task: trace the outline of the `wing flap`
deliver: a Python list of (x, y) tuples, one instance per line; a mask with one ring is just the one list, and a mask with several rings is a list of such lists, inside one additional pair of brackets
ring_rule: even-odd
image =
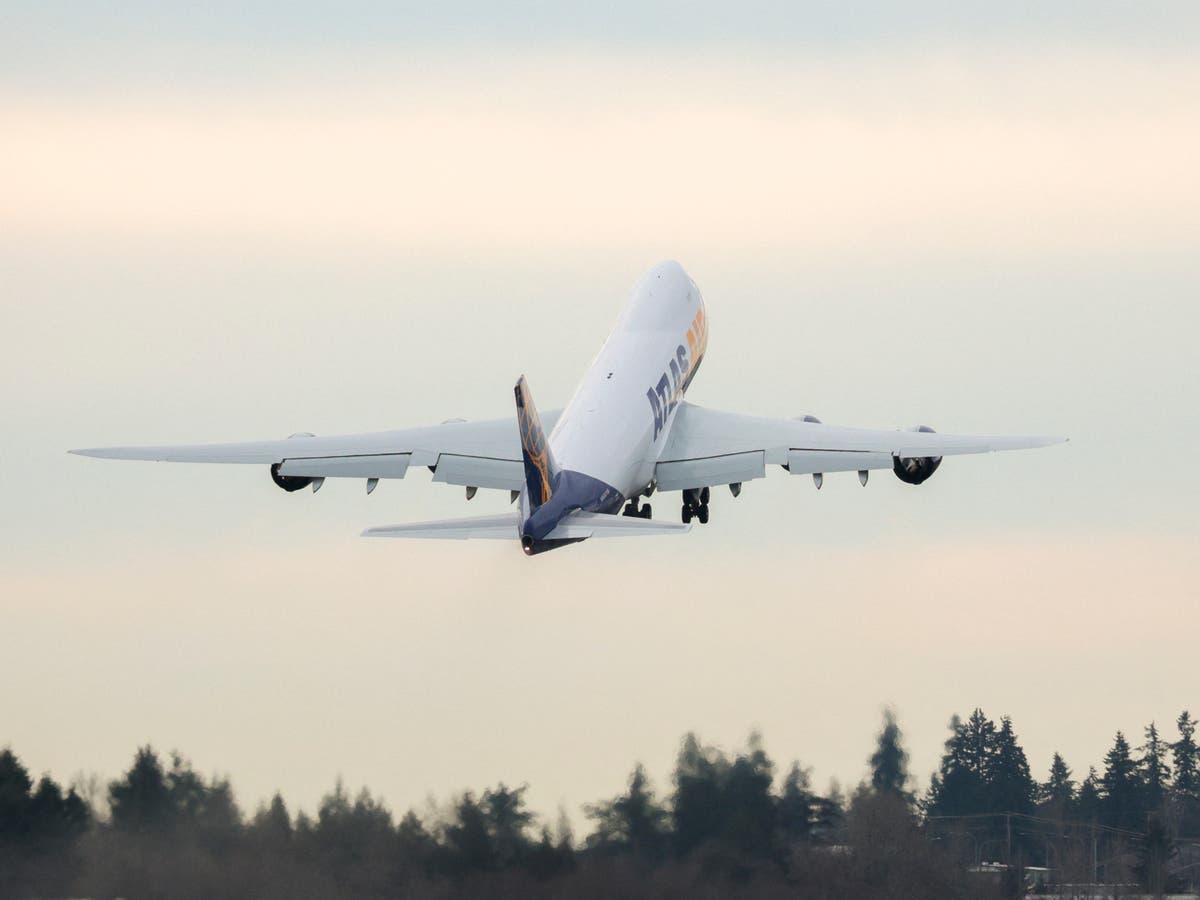
[(765, 476), (764, 451), (755, 451), (721, 456), (658, 463), (655, 468), (655, 478), (658, 489), (669, 491), (744, 482)]
[(451, 484), (508, 490), (521, 490), (524, 486), (524, 469), (522, 463), (517, 460), (471, 457), (443, 453), (438, 460), (433, 481)]
[[(961, 435), (893, 430), (851, 428), (791, 419), (776, 419), (705, 409), (686, 402), (681, 405), (659, 465), (762, 451), (766, 464), (790, 464), (794, 453), (803, 471), (837, 471), (837, 466), (865, 469), (891, 466), (891, 457), (946, 456), (1043, 447), (1066, 441), (1065, 437), (1045, 435)], [(853, 454), (863, 454), (870, 464), (860, 466)], [(803, 468), (806, 462), (811, 465), (823, 464), (823, 469)]]
[[(108, 459), (193, 463), (280, 465), (280, 474), (295, 477), (403, 478), (410, 466), (425, 465), (436, 466), (435, 481), (477, 487), (513, 490), (523, 486), (521, 446), (516, 420), (510, 418), (471, 422), (457, 421), (411, 429), (359, 434), (324, 436), (298, 435), (282, 440), (209, 444), (105, 447), (70, 450), (73, 454)], [(557, 421), (560, 410), (551, 410), (543, 418), (550, 428)]]
[(373, 455), (287, 459), (280, 465), (279, 473), (284, 476), (319, 478), (336, 477), (381, 478), (404, 479), (411, 458), (411, 454), (377, 454)]

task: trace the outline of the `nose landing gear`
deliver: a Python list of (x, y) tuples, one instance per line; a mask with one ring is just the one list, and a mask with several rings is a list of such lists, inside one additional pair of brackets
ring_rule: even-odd
[(709, 511), (708, 502), (711, 494), (708, 486), (701, 489), (688, 489), (683, 491), (683, 502), (681, 514), (682, 523), (690, 523), (694, 517), (702, 524), (707, 524), (709, 520)]

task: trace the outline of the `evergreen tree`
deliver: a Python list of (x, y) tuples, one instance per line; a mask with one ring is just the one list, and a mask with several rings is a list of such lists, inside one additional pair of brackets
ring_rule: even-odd
[(1139, 764), (1144, 793), (1143, 801), (1148, 812), (1161, 812), (1166, 798), (1171, 774), (1167, 761), (1169, 745), (1160, 738), (1153, 720), (1145, 729), (1145, 742), (1140, 749), (1142, 755)]
[(168, 785), (166, 774), (156, 753), (148, 745), (137, 749), (132, 766), (122, 779), (112, 782), (109, 787), (109, 800), (113, 824), (119, 829), (144, 833), (169, 829), (174, 823), (174, 811), (173, 802), (179, 794)]
[(1180, 738), (1171, 745), (1174, 770), (1174, 780), (1171, 793), (1176, 807), (1178, 833), (1189, 838), (1200, 836), (1200, 771), (1200, 754), (1195, 739), (1196, 722), (1186, 710), (1181, 713), (1176, 722)]
[(1009, 716), (1001, 718), (1001, 726), (994, 734), (992, 752), (988, 755), (986, 776), (989, 798), (989, 811), (1028, 814), (1032, 812), (1036, 789), (1025, 754), (1018, 742)]
[(1081, 785), (1075, 803), (1075, 814), (1082, 821), (1094, 823), (1100, 821), (1103, 811), (1103, 799), (1101, 795), (1101, 779), (1094, 766), (1089, 768), (1089, 772), (1087, 777)]
[(16, 843), (25, 839), (29, 831), (28, 811), (32, 781), (27, 770), (9, 747), (0, 751), (0, 846), (9, 843)]
[(1102, 792), (1102, 807), (1104, 823), (1111, 826), (1140, 831), (1144, 823), (1141, 783), (1137, 765), (1132, 758), (1129, 745), (1122, 732), (1118, 731), (1115, 736), (1113, 746), (1105, 756), (1105, 770), (1101, 780)]
[(950, 722), (952, 733), (946, 744), (939, 770), (934, 776), (924, 805), (927, 813), (936, 816), (962, 816), (994, 811), (990, 807), (988, 785), (995, 745), (995, 726), (978, 707), (965, 722), (955, 715)]
[(781, 793), (778, 802), (778, 819), (780, 831), (787, 840), (809, 840), (813, 835), (815, 806), (815, 800), (810, 789), (809, 774), (794, 761), (783, 782)]
[(1060, 815), (1064, 815), (1071, 805), (1075, 798), (1075, 784), (1071, 776), (1072, 772), (1061, 755), (1055, 751), (1052, 761), (1047, 781), (1042, 785), (1039, 794), (1041, 800), (1052, 807)]
[(625, 849), (646, 860), (657, 860), (665, 847), (667, 831), (667, 813), (656, 801), (653, 789), (643, 766), (639, 762), (631, 774), (626, 792), (612, 800), (585, 807), (586, 815), (597, 822), (595, 833), (587, 840), (591, 846)]
[(396, 839), (398, 855), (402, 866), (429, 874), (437, 851), (437, 842), (425, 827), (418, 815), (410, 809), (398, 823), (396, 830)]
[(893, 795), (902, 799), (906, 802), (911, 802), (912, 796), (907, 788), (909, 780), (908, 765), (908, 754), (902, 745), (902, 736), (893, 710), (887, 709), (884, 713), (884, 725), (877, 738), (876, 748), (870, 759), (872, 789), (877, 793)]
[(774, 779), (774, 765), (763, 749), (760, 736), (756, 733), (750, 736), (747, 751), (738, 755), (724, 773), (721, 782), (721, 824), (719, 836), (726, 844), (744, 853), (752, 855), (766, 855), (774, 852), (778, 808), (770, 790)]
[(444, 836), (446, 847), (449, 852), (448, 867), (452, 875), (488, 869), (492, 865), (493, 851), (486, 813), (471, 792), (466, 792), (455, 806), (455, 819), (444, 828)]
[(815, 798), (813, 816), (813, 839), (829, 843), (838, 839), (845, 825), (846, 811), (846, 800), (837, 780), (831, 780), (825, 796)]
[(1177, 723), (1179, 739), (1171, 745), (1175, 776), (1174, 785), (1174, 794), (1179, 800), (1192, 801), (1200, 800), (1200, 755), (1194, 737), (1197, 723), (1186, 709), (1178, 716)]
[(293, 832), (290, 816), (282, 796), (278, 792), (273, 796), (269, 805), (259, 807), (251, 824), (251, 829), (257, 839), (277, 849), (289, 845)]
[(510, 865), (523, 857), (529, 843), (526, 832), (534, 816), (525, 808), (524, 794), (527, 789), (526, 785), (511, 790), (502, 783), (495, 788), (484, 791), (483, 800), (496, 861), (501, 867)]
[(728, 764), (718, 753), (702, 746), (693, 732), (685, 736), (678, 756), (674, 775), (675, 791), (672, 800), (672, 817), (677, 851), (684, 855), (719, 834), (721, 823), (721, 771)]

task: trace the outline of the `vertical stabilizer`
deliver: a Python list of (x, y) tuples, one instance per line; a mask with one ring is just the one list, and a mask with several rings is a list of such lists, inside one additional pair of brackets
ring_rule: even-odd
[(526, 487), (530, 511), (535, 510), (550, 499), (558, 470), (554, 462), (525, 378), (521, 376), (515, 387), (515, 396), (525, 475)]

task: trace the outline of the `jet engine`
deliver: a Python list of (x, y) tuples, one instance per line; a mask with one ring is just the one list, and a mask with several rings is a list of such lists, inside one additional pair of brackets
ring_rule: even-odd
[[(895, 475), (902, 481), (908, 484), (919, 485), (932, 476), (942, 462), (942, 457), (915, 457), (903, 458), (896, 456), (893, 460), (893, 467)], [(925, 425), (911, 427), (907, 430), (911, 432), (928, 433), (935, 433), (933, 428)]]
[[(315, 479), (310, 477), (296, 476), (288, 476), (280, 474), (281, 463), (274, 463), (270, 469), (271, 478), (278, 487), (288, 492), (295, 492), (311, 485)], [(302, 437), (314, 437), (315, 435), (309, 432), (301, 432), (290, 435), (288, 439)]]
[(275, 463), (270, 468), (271, 477), (275, 484), (282, 489), (288, 492), (294, 492), (309, 486), (315, 480), (309, 477), (295, 476), (288, 476), (280, 474), (281, 463)]

